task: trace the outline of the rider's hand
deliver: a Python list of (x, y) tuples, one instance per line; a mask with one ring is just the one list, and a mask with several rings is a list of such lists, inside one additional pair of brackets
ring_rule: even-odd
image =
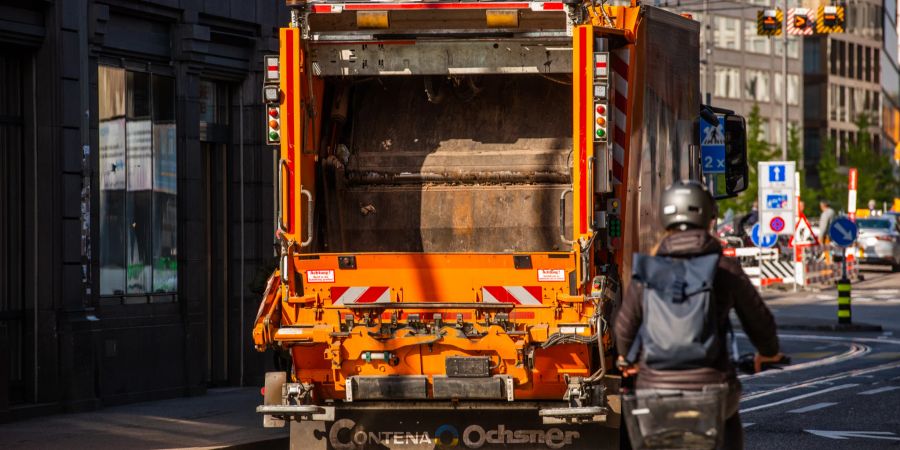
[(754, 354), (754, 367), (755, 373), (759, 373), (762, 369), (762, 365), (766, 363), (776, 363), (781, 362), (784, 358), (784, 354), (780, 352), (773, 356), (764, 356), (758, 353)]
[(619, 356), (617, 362), (617, 366), (621, 370), (623, 377), (629, 377), (638, 374), (638, 366), (630, 364), (625, 360), (623, 356)]

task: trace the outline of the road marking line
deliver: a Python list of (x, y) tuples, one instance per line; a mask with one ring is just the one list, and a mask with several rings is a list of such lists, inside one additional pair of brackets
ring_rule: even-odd
[(876, 353), (870, 354), (865, 356), (864, 359), (870, 360), (874, 359), (876, 360), (880, 359), (891, 360), (900, 360), (900, 352), (886, 352), (882, 353)]
[(791, 353), (790, 356), (795, 359), (818, 359), (834, 355), (838, 352), (832, 351), (819, 351), (817, 352), (809, 352)]
[(857, 393), (859, 395), (873, 395), (894, 390), (900, 389), (900, 386), (888, 386), (884, 387), (878, 388)]
[(747, 401), (779, 393), (802, 388), (811, 387), (819, 384), (832, 382), (846, 378), (863, 376), (870, 373), (900, 368), (900, 362), (895, 362), (877, 366), (853, 370), (836, 375), (818, 377), (794, 384), (783, 386), (766, 391), (757, 392), (743, 396), (741, 401)]
[(814, 430), (803, 430), (806, 432), (817, 436), (831, 439), (846, 440), (850, 438), (862, 438), (900, 441), (900, 437), (895, 437), (896, 435), (890, 432), (872, 431), (836, 431)]
[[(796, 340), (831, 341), (832, 343), (839, 342), (874, 342), (880, 344), (887, 343), (900, 345), (900, 339), (887, 339), (875, 338), (853, 337), (839, 337), (833, 336), (811, 335), (783, 334), (779, 332), (779, 338), (791, 339)], [(735, 333), (735, 335), (746, 338), (746, 334), (742, 333)]]
[[(740, 375), (739, 380), (745, 380), (768, 376), (778, 373), (803, 370), (805, 369), (833, 364), (839, 362), (856, 358), (865, 355), (871, 351), (871, 348), (865, 345), (855, 343), (851, 343), (849, 351), (825, 358), (789, 365), (778, 370), (769, 370), (750, 375)], [(779, 336), (782, 337), (790, 337), (788, 336)]]
[(743, 428), (747, 428), (756, 424), (752, 422), (749, 423), (744, 423), (742, 424)]
[(850, 388), (858, 386), (855, 382), (843, 385), (835, 386), (817, 391), (792, 397), (771, 403), (756, 406), (740, 410), (739, 413), (746, 413), (793, 402), (826, 393)]
[[(832, 382), (853, 377), (867, 377), (871, 373), (900, 368), (900, 361), (867, 368), (852, 370), (838, 374), (822, 376), (813, 378), (793, 384), (784, 385), (774, 388), (743, 395), (740, 401), (744, 402), (767, 396), (797, 389), (810, 387), (818, 384)], [(900, 340), (894, 339), (869, 338), (853, 337), (844, 338), (831, 336), (809, 335), (779, 334), (779, 337), (788, 340), (826, 341), (831, 343), (844, 342), (873, 342), (900, 345)], [(862, 345), (866, 350), (862, 352), (852, 350), (836, 357), (828, 358), (836, 362), (864, 355), (872, 349)], [(771, 374), (779, 371), (767, 371), (760, 374), (738, 377), (743, 380)], [(739, 336), (746, 337), (744, 333), (734, 333)], [(797, 366), (817, 363), (815, 361), (808, 363), (801, 364)], [(796, 366), (786, 366), (786, 370)]]
[(787, 412), (796, 414), (800, 413), (804, 413), (817, 410), (826, 408), (838, 404), (835, 402), (821, 402), (812, 405), (801, 408), (788, 411)]

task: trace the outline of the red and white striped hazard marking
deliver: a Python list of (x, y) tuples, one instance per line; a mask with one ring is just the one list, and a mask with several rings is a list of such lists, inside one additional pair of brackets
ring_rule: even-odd
[(620, 185), (625, 177), (624, 169), (625, 155), (629, 145), (629, 137), (627, 119), (629, 89), (628, 74), (631, 57), (629, 47), (624, 47), (611, 52), (611, 58), (614, 77), (613, 84), (615, 94), (614, 101), (613, 123), (615, 128), (613, 139), (613, 182)]
[(483, 286), (482, 292), (484, 303), (509, 303), (523, 305), (541, 305), (542, 291), (541, 286)]
[[(813, 35), (816, 22), (816, 12), (809, 8), (790, 8), (788, 11), (788, 15), (786, 25), (788, 35)], [(803, 25), (799, 27), (796, 25)]]
[(375, 303), (390, 303), (391, 291), (389, 287), (331, 287), (330, 290), (333, 305), (363, 304)]

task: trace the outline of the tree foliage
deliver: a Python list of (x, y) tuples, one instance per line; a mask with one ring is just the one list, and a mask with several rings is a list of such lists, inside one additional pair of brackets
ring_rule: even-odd
[[(808, 185), (803, 163), (803, 151), (800, 141), (800, 131), (793, 123), (788, 130), (788, 159), (796, 162), (800, 175), (801, 193), (805, 214), (818, 215), (818, 202), (825, 199), (837, 210), (847, 210), (848, 192), (848, 167), (855, 167), (858, 171), (858, 208), (865, 208), (869, 199), (874, 199), (880, 208), (882, 202), (893, 203), (894, 197), (900, 194), (900, 180), (895, 175), (890, 156), (882, 155), (879, 149), (874, 148), (871, 130), (873, 124), (870, 114), (860, 114), (855, 120), (857, 139), (843, 146), (842, 153), (845, 157), (842, 161), (838, 161), (836, 143), (830, 138), (824, 139), (817, 167), (820, 187), (815, 188)], [(777, 149), (763, 138), (763, 127), (765, 123), (760, 114), (759, 106), (754, 104), (747, 118), (747, 141), (749, 172), (748, 189), (734, 198), (720, 202), (719, 209), (723, 212), (733, 208), (736, 214), (748, 213), (757, 197), (758, 182), (757, 167), (759, 162), (781, 159)]]
[[(847, 146), (847, 166), (858, 168), (858, 207), (864, 208), (869, 199), (874, 199), (880, 208), (882, 202), (893, 203), (893, 199), (898, 187), (898, 181), (894, 176), (892, 164), (889, 157), (880, 153), (878, 149), (873, 148), (873, 140), (870, 130), (872, 123), (871, 116), (864, 113), (859, 115), (855, 121), (857, 132), (857, 139)], [(846, 207), (846, 197), (842, 205)], [(843, 184), (846, 188), (846, 176)]]
[(842, 209), (841, 205), (846, 203), (847, 195), (847, 177), (846, 173), (840, 173), (838, 161), (836, 155), (836, 150), (834, 141), (829, 138), (824, 141), (817, 168), (819, 175), (819, 179), (821, 187), (818, 189), (806, 188), (810, 193), (811, 198), (815, 204), (823, 200), (828, 201), (836, 211)]
[(793, 123), (791, 123), (788, 132), (788, 160), (795, 161), (797, 170), (800, 174), (801, 198), (804, 205), (804, 213), (812, 214), (812, 211), (818, 211), (817, 206), (818, 202), (817, 191), (807, 188), (807, 181), (806, 172), (804, 169), (804, 161), (803, 150), (800, 140), (800, 129)]

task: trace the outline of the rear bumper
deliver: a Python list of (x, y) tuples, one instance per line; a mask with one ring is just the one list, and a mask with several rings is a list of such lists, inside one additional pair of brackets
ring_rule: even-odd
[(894, 248), (892, 242), (877, 242), (873, 244), (869, 243), (860, 246), (859, 257), (863, 262), (871, 264), (890, 264), (896, 261), (894, 257)]
[(896, 263), (893, 258), (884, 257), (868, 256), (864, 256), (859, 259), (860, 264), (879, 265), (892, 265)]

